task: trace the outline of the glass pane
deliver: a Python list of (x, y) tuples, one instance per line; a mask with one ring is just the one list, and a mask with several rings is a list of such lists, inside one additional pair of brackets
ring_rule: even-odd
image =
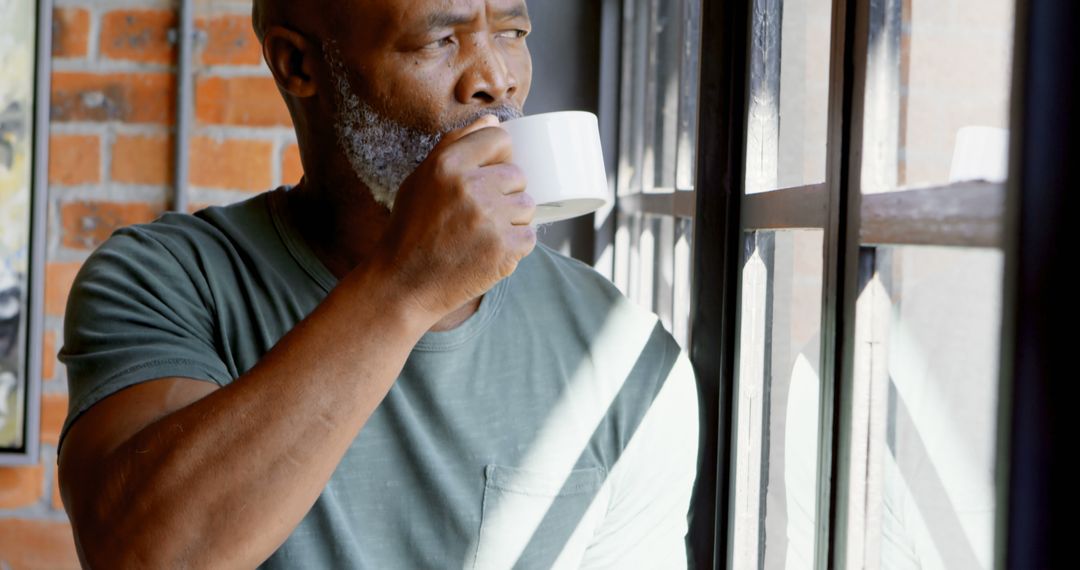
[(632, 301), (658, 315), (664, 326), (684, 348), (689, 335), (691, 242), (692, 219), (642, 214), (620, 214), (616, 238), (615, 284)]
[(747, 194), (824, 182), (826, 161), (831, 19), (831, 2), (824, 0), (755, 0), (753, 10), (750, 100), (746, 182)]
[(633, 253), (631, 249), (632, 216), (615, 209), (612, 214), (616, 217), (616, 228), (614, 244), (614, 259), (613, 282), (623, 295), (629, 297), (630, 271), (630, 266)]
[(993, 250), (909, 246), (877, 249), (871, 264), (876, 272), (863, 289), (858, 302), (854, 404), (852, 477), (848, 538), (848, 559), (852, 568), (991, 569), (994, 549), (996, 415), (1003, 269), (1003, 253)]
[(740, 294), (738, 362), (734, 452), (735, 470), (733, 504), (732, 569), (813, 569), (817, 520), (818, 489), (820, 328), (823, 278), (823, 230), (792, 230), (747, 233)]
[(627, 0), (624, 5), (622, 116), (620, 148), (619, 185), (621, 195), (642, 192), (670, 192), (676, 189), (691, 190), (693, 185), (694, 151), (693, 146), (696, 129), (700, 24), (700, 6), (693, 0)]
[(36, 3), (28, 1), (0, 2), (0, 451), (24, 448), (25, 392), (28, 381), (26, 367), (27, 285), (30, 261), (29, 256), (32, 170)]
[(682, 35), (681, 46), (682, 52), (681, 65), (678, 148), (677, 157), (676, 190), (692, 191), (695, 187), (696, 169), (696, 150), (698, 108), (697, 103), (700, 73), (701, 7), (699, 0), (682, 0)]
[(968, 180), (1004, 181), (1007, 173), (1008, 133), (1015, 0), (887, 0), (873, 3), (876, 13), (872, 17), (867, 102), (865, 163), (863, 181), (864, 193), (885, 192), (903, 188), (937, 186)]
[(659, 234), (658, 228), (654, 218), (650, 216), (641, 216), (639, 220), (637, 238), (636, 275), (638, 283), (636, 289), (632, 289), (631, 299), (649, 311), (656, 311), (655, 299), (656, 285), (659, 267), (657, 267), (657, 250)]
[(673, 190), (675, 185), (675, 176), (678, 124), (680, 57), (679, 35), (678, 0), (651, 0), (650, 28), (653, 35), (651, 39), (653, 49), (650, 54), (650, 91), (648, 116), (646, 120), (646, 131), (649, 135), (649, 145), (646, 150), (645, 166), (651, 173), (649, 178), (654, 189)]
[(642, 171), (645, 141), (646, 89), (649, 49), (649, 0), (625, 0), (623, 4), (622, 77), (622, 86), (620, 100), (621, 118), (619, 159), (618, 164), (618, 194), (641, 193), (643, 184)]
[(665, 327), (669, 332), (673, 331), (673, 310), (675, 275), (675, 218), (667, 216), (647, 216), (649, 231), (655, 238), (654, 261), (652, 269), (653, 292), (652, 307)]
[(688, 218), (680, 218), (676, 220), (675, 232), (674, 269), (674, 288), (672, 333), (678, 343), (685, 349), (689, 349), (690, 323), (690, 302), (692, 278), (692, 268), (691, 257), (693, 245), (693, 220)]

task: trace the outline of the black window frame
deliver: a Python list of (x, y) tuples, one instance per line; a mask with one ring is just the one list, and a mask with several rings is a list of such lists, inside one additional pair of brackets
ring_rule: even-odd
[[(689, 541), (695, 568), (724, 568), (729, 564), (732, 419), (738, 338), (737, 307), (744, 231), (762, 229), (823, 228), (826, 246), (822, 323), (822, 455), (817, 562), (819, 568), (847, 568), (844, 558), (847, 473), (853, 367), (856, 297), (872, 269), (875, 245), (933, 245), (999, 248), (1006, 256), (1001, 342), (997, 450), (995, 568), (1047, 567), (1069, 560), (1063, 547), (1064, 508), (1052, 498), (1064, 492), (1062, 435), (1068, 375), (1065, 294), (1068, 267), (1053, 255), (1066, 240), (1065, 223), (1076, 210), (1071, 188), (1080, 188), (1080, 170), (1064, 157), (1069, 134), (1080, 132), (1076, 107), (1080, 48), (1067, 23), (1080, 21), (1078, 4), (1051, 0), (1016, 0), (1009, 179), (1006, 183), (958, 183), (935, 188), (863, 195), (861, 188), (863, 135), (870, 129), (866, 106), (870, 34), (889, 32), (888, 12), (899, 0), (833, 0), (826, 183), (744, 196), (753, 0), (701, 0), (696, 171), (693, 194), (637, 192), (619, 195), (617, 213), (692, 217), (693, 233), (689, 353), (700, 383), (702, 430), (701, 462), (690, 521)], [(925, 225), (927, 211), (935, 214), (935, 225)]]

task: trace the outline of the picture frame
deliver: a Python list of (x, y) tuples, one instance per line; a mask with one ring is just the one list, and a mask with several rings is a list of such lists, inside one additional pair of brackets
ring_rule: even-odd
[(46, 208), (47, 196), (52, 0), (0, 0), (0, 466), (38, 464), (40, 457), (40, 434), (44, 276), (46, 249)]

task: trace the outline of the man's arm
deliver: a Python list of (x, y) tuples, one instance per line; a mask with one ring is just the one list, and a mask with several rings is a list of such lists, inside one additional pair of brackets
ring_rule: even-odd
[(443, 316), (481, 294), (510, 273), (535, 244), (535, 232), (528, 225), (535, 208), (524, 194), (524, 176), (509, 164), (510, 141), (504, 130), (483, 128), (498, 123), (490, 117), (447, 137), (403, 187), (380, 257), (348, 275), (312, 313), (279, 341), (256, 366), (222, 389), (181, 379), (164, 379), (129, 388), (98, 403), (72, 425), (61, 451), (59, 474), (62, 494), (84, 564), (96, 568), (254, 567), (270, 556), (285, 540), (313, 504), (356, 435), (389, 390), (418, 339)]
[(65, 504), (71, 516), (84, 562), (91, 567), (254, 567), (281, 544), (312, 505), (355, 436), (391, 386), (415, 342), (424, 332), (423, 324), (383, 287), (384, 295), (371, 295), (382, 283), (370, 283), (376, 276), (359, 275), (342, 283), (321, 306), (287, 336), (253, 369), (220, 390), (210, 383), (179, 379), (154, 381), (124, 390), (94, 406), (71, 427), (61, 451), (60, 474)]

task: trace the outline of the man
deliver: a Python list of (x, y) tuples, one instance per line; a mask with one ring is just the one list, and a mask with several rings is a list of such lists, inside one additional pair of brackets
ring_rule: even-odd
[(498, 121), (520, 115), (531, 83), (528, 13), (521, 0), (364, 0), (312, 3), (257, 1), (253, 17), (264, 55), (293, 117), (306, 175), (301, 183), (244, 202), (120, 230), (85, 263), (70, 297), (62, 357), (69, 370), (71, 404), (59, 454), (61, 490), (84, 564), (97, 568), (416, 568), (685, 567), (686, 518), (697, 453), (697, 393), (687, 361), (654, 317), (636, 309), (589, 268), (536, 245), (527, 185)]

